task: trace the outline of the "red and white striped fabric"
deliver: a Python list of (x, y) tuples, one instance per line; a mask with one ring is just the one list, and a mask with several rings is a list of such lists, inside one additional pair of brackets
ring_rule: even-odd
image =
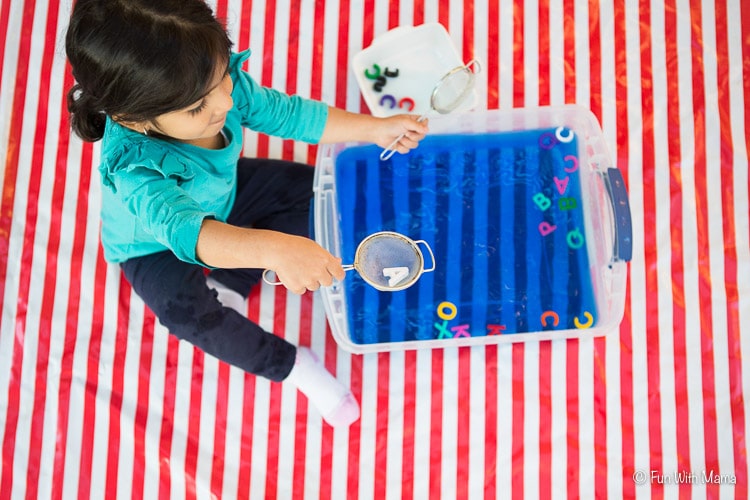
[[(352, 56), (389, 28), (438, 21), (447, 28), (464, 59), (482, 60), (481, 104), (489, 109), (568, 103), (585, 104), (599, 117), (611, 152), (629, 187), (636, 245), (629, 275), (626, 314), (619, 330), (597, 339), (353, 356), (337, 348), (328, 331), (320, 299), (309, 294), (300, 298), (270, 287), (259, 287), (248, 301), (248, 315), (295, 342), (311, 345), (355, 392), (362, 405), (362, 419), (349, 429), (332, 431), (292, 388), (251, 377), (174, 340), (158, 323), (114, 267), (104, 263), (98, 240), (98, 148), (70, 136), (63, 98), (72, 81), (61, 44), (71, 1), (1, 0), (0, 7), (0, 145), (2, 165), (0, 204), (0, 498), (517, 498), (748, 497), (748, 408), (744, 398), (750, 391), (750, 245), (748, 158), (750, 135), (750, 3), (743, 0), (467, 0), (435, 1), (315, 0), (219, 0), (212, 3), (229, 28), (237, 47), (254, 49), (248, 69), (261, 83), (356, 111), (366, 110), (348, 64)], [(246, 154), (314, 161), (316, 148), (247, 134)]]

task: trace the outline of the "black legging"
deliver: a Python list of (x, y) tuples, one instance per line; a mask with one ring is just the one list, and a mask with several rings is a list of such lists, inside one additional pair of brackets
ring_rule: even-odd
[[(220, 303), (214, 290), (208, 288), (204, 270), (201, 266), (181, 261), (171, 252), (165, 251), (129, 260), (121, 264), (125, 277), (163, 325), (173, 334), (221, 360), (273, 381), (283, 380), (290, 372), (296, 356), (296, 348), (285, 340), (267, 332), (244, 316)], [(236, 200), (227, 222), (237, 226), (276, 230), (291, 234), (308, 236), (309, 232), (309, 210), (312, 191), (313, 168), (306, 165), (276, 160), (242, 158), (238, 164), (238, 179)], [(261, 277), (262, 269), (217, 269), (210, 272), (211, 277), (246, 297)]]

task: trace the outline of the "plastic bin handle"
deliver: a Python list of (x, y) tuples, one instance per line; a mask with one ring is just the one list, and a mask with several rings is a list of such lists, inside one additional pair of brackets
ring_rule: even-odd
[(612, 205), (614, 216), (615, 231), (614, 260), (630, 261), (632, 257), (632, 225), (631, 214), (627, 192), (622, 174), (618, 168), (612, 167), (607, 170), (605, 177), (605, 181)]

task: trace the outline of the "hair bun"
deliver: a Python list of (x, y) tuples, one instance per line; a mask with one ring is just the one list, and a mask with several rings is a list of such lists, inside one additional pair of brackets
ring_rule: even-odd
[(106, 116), (104, 112), (96, 108), (92, 98), (84, 91), (80, 85), (76, 83), (69, 91), (67, 97), (67, 108), (70, 114), (71, 126), (74, 132), (83, 140), (93, 142), (100, 140), (103, 136), (106, 123)]

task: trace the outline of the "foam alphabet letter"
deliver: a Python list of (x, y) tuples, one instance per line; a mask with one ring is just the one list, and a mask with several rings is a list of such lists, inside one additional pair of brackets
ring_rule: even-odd
[(563, 143), (567, 143), (571, 142), (574, 138), (574, 134), (572, 130), (566, 129), (563, 127), (558, 127), (555, 132), (555, 136), (559, 142)]
[(501, 335), (504, 330), (506, 330), (506, 325), (488, 324), (487, 325), (488, 332), (487, 335)]
[(408, 109), (406, 110), (411, 111), (415, 108), (415, 104), (414, 100), (409, 97), (403, 97), (398, 103), (398, 107), (402, 109)]
[(556, 327), (559, 323), (559, 316), (556, 312), (552, 311), (545, 311), (541, 316), (541, 322), (543, 326), (548, 326), (547, 318), (552, 318), (552, 325)]
[(564, 161), (572, 161), (573, 165), (570, 167), (564, 167), (564, 171), (567, 173), (572, 173), (578, 170), (579, 165), (577, 157), (574, 155), (568, 155), (563, 158)]
[(583, 314), (586, 319), (586, 323), (581, 323), (577, 316), (573, 319), (576, 328), (581, 329), (585, 329), (589, 328), (593, 325), (594, 319), (591, 313), (584, 311)]
[(385, 94), (380, 100), (379, 103), (381, 106), (386, 107), (386, 103), (389, 103), (389, 108), (395, 108), (396, 104), (396, 100), (395, 97), (389, 94)]
[(566, 192), (569, 180), (569, 177), (566, 176), (562, 179), (557, 178), (556, 176), (552, 178), (554, 182), (560, 195), (562, 195)]
[(465, 337), (471, 337), (471, 336), (469, 332), (469, 324), (462, 324), (451, 328), (451, 331), (455, 332), (454, 337), (454, 338)]
[(373, 86), (373, 89), (377, 92), (381, 92), (383, 88), (386, 84), (387, 80), (385, 76), (379, 76)]
[(382, 271), (384, 277), (388, 278), (388, 286), (393, 287), (401, 283), (404, 279), (408, 277), (409, 271), (408, 267), (392, 267), (388, 268), (384, 268)]
[(583, 235), (577, 228), (570, 231), (567, 236), (566, 240), (569, 246), (574, 249), (579, 249), (584, 246), (585, 242)]
[(545, 211), (551, 206), (551, 200), (542, 193), (536, 193), (532, 199), (537, 206), (540, 210)]
[(437, 329), (438, 333), (437, 338), (440, 339), (449, 338), (453, 338), (453, 334), (451, 332), (447, 327), (447, 321), (443, 321), (442, 325), (438, 323), (434, 323), (434, 327)]
[(554, 134), (550, 132), (545, 132), (540, 136), (539, 141), (539, 146), (543, 149), (549, 150), (553, 148), (558, 142)]
[(376, 80), (380, 77), (381, 69), (379, 65), (375, 64), (373, 64), (372, 68), (373, 72), (370, 72), (370, 69), (366, 69), (365, 72), (365, 77), (369, 79)]
[(545, 221), (543, 221), (538, 225), (539, 230), (542, 235), (542, 236), (546, 236), (554, 231), (557, 227), (557, 226), (551, 224)]
[(574, 209), (578, 207), (576, 198), (568, 197), (558, 199), (558, 205), (560, 209), (564, 211)]
[[(456, 306), (452, 303), (447, 301), (444, 301), (439, 304), (437, 308), (437, 312), (439, 317), (444, 320), (448, 321), (454, 319), (457, 314), (457, 310)], [(446, 308), (448, 311), (448, 313), (445, 312)]]

